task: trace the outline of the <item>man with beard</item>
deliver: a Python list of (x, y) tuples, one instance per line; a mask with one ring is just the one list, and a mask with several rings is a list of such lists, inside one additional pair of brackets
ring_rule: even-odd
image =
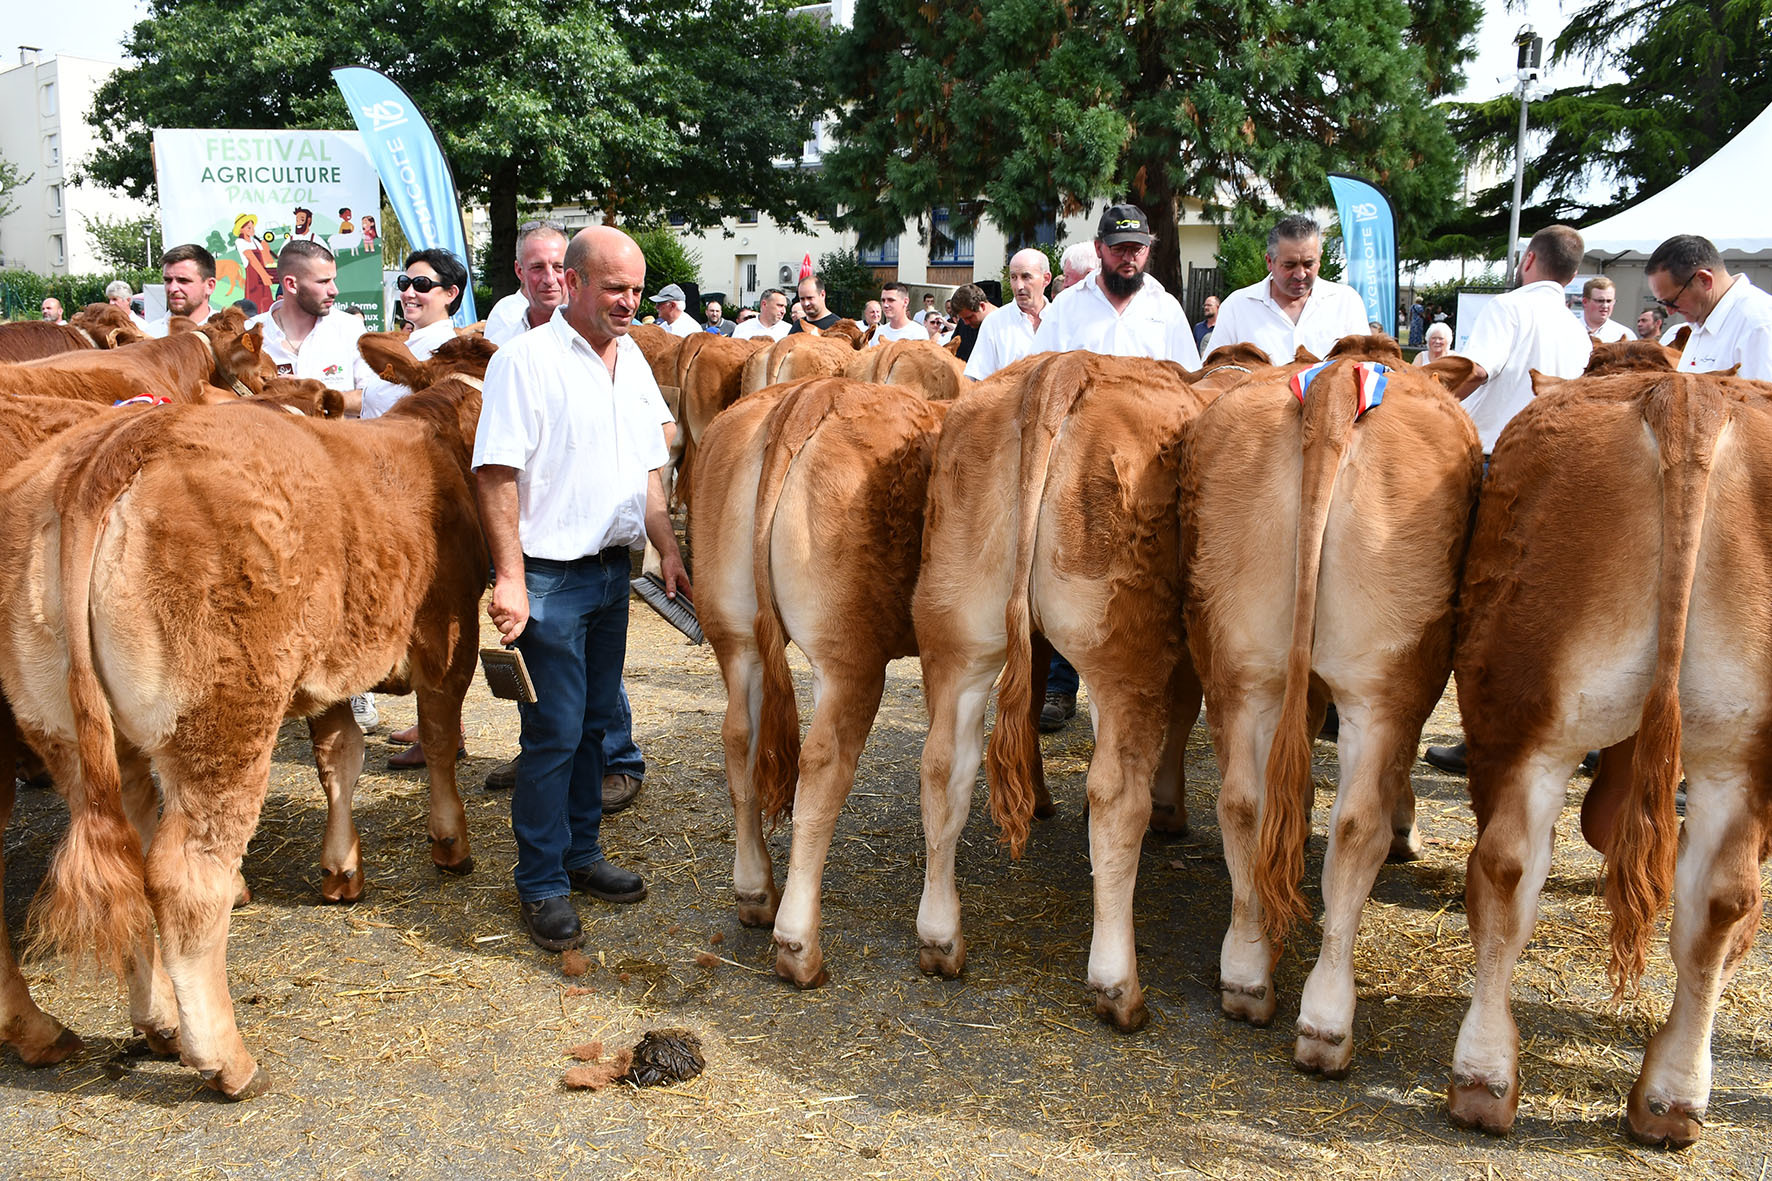
[(516, 244), (514, 268), (519, 281), (519, 291), (498, 301), (488, 316), (484, 331), (486, 339), (501, 346), (523, 333), (547, 323), (565, 299), (564, 260), (568, 241), (564, 229), (553, 223), (538, 220), (521, 226)]
[[(1066, 288), (1045, 308), (1030, 353), (1082, 349), (1107, 355), (1141, 356), (1178, 362), (1187, 370), (1197, 370), (1201, 364), (1191, 328), (1177, 300), (1145, 272), (1153, 236), (1146, 216), (1137, 206), (1122, 204), (1109, 206), (1101, 216), (1093, 248), (1100, 267), (1073, 282), (1071, 249), (1060, 261), (1066, 273)], [(1075, 714), (1079, 676), (1062, 655), (1054, 653), (1038, 727), (1044, 732), (1057, 731)]]
[(1651, 307), (1642, 311), (1636, 322), (1636, 338), (1642, 340), (1658, 340), (1662, 334), (1665, 321), (1665, 313), (1658, 307)]
[(828, 308), (826, 301), (827, 294), (824, 280), (818, 276), (810, 276), (800, 280), (797, 287), (799, 301), (795, 321), (790, 333), (805, 333), (807, 324), (822, 331), (834, 326), (842, 317)]
[(1230, 294), (1221, 303), (1211, 337), (1212, 349), (1246, 342), (1260, 348), (1275, 364), (1291, 363), (1299, 347), (1322, 359), (1344, 335), (1367, 335), (1370, 330), (1363, 299), (1352, 287), (1320, 277), (1321, 235), (1317, 223), (1307, 215), (1295, 214), (1282, 217), (1269, 232), (1265, 255), (1269, 277)]
[(216, 286), (216, 267), (214, 258), (206, 248), (195, 244), (183, 244), (170, 249), (162, 255), (162, 274), (167, 314), (146, 324), (146, 332), (153, 337), (167, 336), (172, 316), (185, 316), (201, 326), (214, 313), (208, 301)]
[(1198, 353), (1187, 318), (1175, 298), (1145, 272), (1153, 239), (1147, 216), (1134, 205), (1123, 204), (1107, 207), (1099, 222), (1094, 248), (1101, 267), (1073, 286), (1068, 286), (1048, 307), (1036, 336), (1034, 352), (1082, 349), (1107, 355), (1140, 356), (1176, 361), (1189, 371), (1200, 368)]
[(312, 230), (312, 211), (304, 207), (297, 207), (293, 210), (294, 228), (290, 236), (291, 241), (319, 242), (319, 235)]
[(359, 354), (357, 341), (364, 331), (364, 321), (335, 306), (337, 294), (335, 257), (327, 247), (315, 241), (290, 241), (284, 246), (277, 259), (282, 296), (263, 314), (249, 321), (248, 327), (259, 326), (263, 331), (263, 351), (276, 365), (279, 376), (315, 379), (344, 393), (347, 415), (360, 414), (362, 384), (371, 373)]

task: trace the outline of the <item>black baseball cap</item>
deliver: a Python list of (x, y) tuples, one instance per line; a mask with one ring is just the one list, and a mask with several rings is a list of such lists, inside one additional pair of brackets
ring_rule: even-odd
[(1150, 245), (1154, 240), (1148, 219), (1142, 210), (1132, 204), (1118, 204), (1107, 207), (1098, 223), (1097, 238), (1103, 245), (1115, 245), (1129, 242)]

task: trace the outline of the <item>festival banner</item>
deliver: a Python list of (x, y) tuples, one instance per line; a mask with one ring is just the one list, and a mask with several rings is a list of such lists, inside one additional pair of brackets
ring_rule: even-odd
[(461, 216), (453, 174), (429, 124), (401, 88), (377, 70), (353, 66), (331, 71), (366, 142), (409, 244), (415, 249), (446, 248), (470, 269), (470, 282), (454, 320), (458, 328), (477, 321), (471, 285), (472, 256)]
[(155, 129), (152, 137), (163, 235), (167, 245), (202, 244), (217, 260), (217, 286), (209, 302), (217, 310), (249, 298), (260, 312), (268, 311), (277, 291), (277, 255), (291, 238), (310, 239), (330, 248), (337, 261), (338, 306), (362, 310), (369, 330), (383, 329), (382, 241), (376, 221), (381, 201), (377, 173), (361, 137), (356, 131), (296, 130)]
[(1397, 320), (1398, 265), (1394, 216), (1387, 195), (1372, 182), (1345, 174), (1331, 173), (1328, 178), (1338, 210), (1345, 256), (1344, 281), (1359, 293), (1365, 302), (1368, 320), (1381, 324), (1387, 333), (1395, 331)]

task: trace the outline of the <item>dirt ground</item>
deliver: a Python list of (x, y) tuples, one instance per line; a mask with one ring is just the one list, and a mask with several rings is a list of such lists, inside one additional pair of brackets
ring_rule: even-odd
[[(243, 1105), (219, 1101), (183, 1066), (133, 1055), (121, 989), (49, 961), (25, 965), (37, 1000), (88, 1040), (84, 1055), (43, 1071), (0, 1057), (0, 1172), (10, 1176), (430, 1178), (596, 1176), (1055, 1178), (1210, 1176), (1616, 1177), (1649, 1175), (1772, 1176), (1772, 956), (1762, 941), (1726, 993), (1715, 1032), (1716, 1079), (1705, 1140), (1683, 1155), (1633, 1148), (1622, 1131), (1622, 1102), (1671, 993), (1669, 963), (1658, 952), (1640, 1001), (1609, 1005), (1597, 862), (1574, 830), (1584, 779), (1574, 779), (1540, 923), (1515, 982), (1515, 1012), (1524, 1037), (1525, 1101), (1513, 1136), (1501, 1141), (1455, 1130), (1443, 1112), (1443, 1089), (1472, 970), (1461, 891), (1474, 829), (1462, 782), (1417, 765), (1425, 860), (1382, 871), (1361, 932), (1356, 1066), (1347, 1081), (1324, 1082), (1291, 1069), (1291, 1027), (1316, 936), (1297, 938), (1279, 965), (1280, 1014), (1268, 1029), (1223, 1020), (1212, 983), (1230, 895), (1215, 821), (1216, 767), (1202, 726), (1189, 750), (1191, 837), (1145, 840), (1137, 897), (1140, 969), (1152, 1015), (1144, 1031), (1122, 1036), (1094, 1020), (1083, 987), (1092, 909), (1082, 787), (1091, 743), (1083, 719), (1045, 740), (1049, 781), (1061, 814), (1037, 827), (1026, 858), (1013, 862), (994, 839), (981, 779), (958, 863), (970, 958), (960, 980), (925, 979), (916, 969), (914, 925), (924, 848), (917, 811), (917, 766), (925, 722), (916, 662), (897, 663), (826, 873), (824, 938), (831, 985), (805, 994), (774, 978), (768, 932), (741, 927), (731, 902), (731, 820), (718, 743), (724, 696), (714, 659), (635, 603), (627, 676), (649, 774), (637, 805), (604, 824), (611, 855), (646, 874), (651, 898), (625, 909), (581, 900), (592, 970), (571, 980), (517, 928), (507, 800), (480, 787), (486, 771), (516, 752), (515, 711), (476, 684), (468, 700), (463, 783), (478, 870), (461, 880), (436, 874), (426, 854), (423, 775), (386, 771), (386, 733), (413, 720), (411, 699), (385, 699), (357, 806), (370, 890), (354, 908), (319, 905), (317, 858), (324, 810), (301, 725), (284, 727), (263, 819), (244, 866), (256, 900), (233, 916), (229, 977), (245, 1039), (275, 1080), (271, 1093)], [(566, 1091), (567, 1049), (595, 1038), (615, 1047), (659, 1026), (689, 1026), (705, 1041), (704, 1075), (674, 1088)], [(7, 917), (15, 933), (66, 816), (53, 793), (25, 791), (5, 842)], [(1455, 740), (1457, 712), (1448, 695), (1423, 742)], [(1319, 783), (1334, 781), (1334, 748), (1317, 744)], [(786, 827), (771, 841), (780, 880), (790, 837)], [(1309, 869), (1313, 899), (1323, 843), (1318, 836)], [(1318, 834), (1331, 797), (1318, 792)]]

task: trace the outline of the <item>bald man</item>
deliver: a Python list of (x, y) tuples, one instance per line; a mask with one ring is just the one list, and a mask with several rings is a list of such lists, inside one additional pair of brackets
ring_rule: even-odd
[(605, 732), (616, 724), (628, 618), (630, 548), (649, 539), (661, 555), (666, 592), (672, 596), (691, 591), (666, 508), (660, 472), (669, 455), (663, 425), (671, 421), (646, 359), (628, 334), (644, 290), (645, 262), (638, 245), (619, 229), (598, 225), (573, 237), (564, 258), (567, 305), (549, 321), (502, 346), (488, 368), (473, 458), (482, 519), (496, 571), (489, 615), (505, 643), (521, 652), (534, 684), (537, 702), (521, 704), (521, 749), (511, 803), (521, 921), (533, 943), (554, 952), (582, 943), (583, 931), (569, 894), (578, 891), (610, 903), (636, 903), (647, 896), (644, 880), (608, 861), (600, 844)]
[(1048, 256), (1036, 249), (1030, 248), (1018, 252), (1010, 260), (1010, 284), (1014, 299), (1012, 303), (996, 309), (984, 317), (973, 349), (965, 370), (966, 377), (980, 381), (1034, 351), (1034, 336), (1048, 303), (1044, 293), (1052, 278)]

